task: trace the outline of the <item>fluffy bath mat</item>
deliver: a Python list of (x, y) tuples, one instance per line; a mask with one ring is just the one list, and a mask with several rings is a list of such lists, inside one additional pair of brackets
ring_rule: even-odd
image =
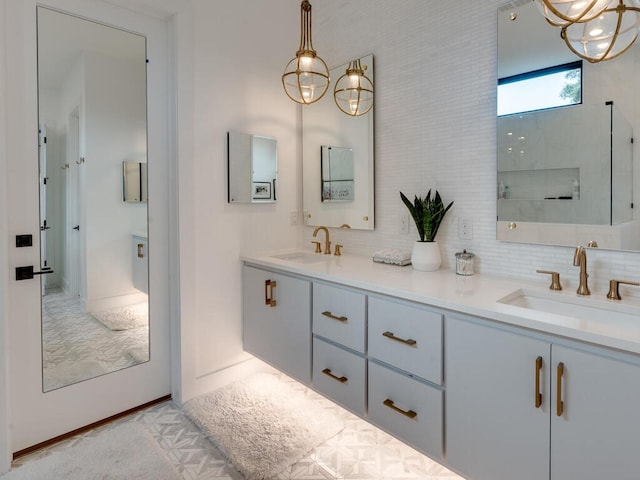
[(340, 432), (344, 426), (343, 422), (330, 411), (308, 398), (303, 391), (296, 390), (273, 374), (255, 374), (244, 380), (232, 383), (215, 391), (195, 398), (187, 402), (184, 407), (185, 413), (221, 451), (248, 480), (258, 480), (271, 477), (300, 460), (318, 445)]
[(148, 326), (148, 306), (147, 301), (139, 304), (119, 307), (97, 312), (91, 312), (91, 315), (111, 330), (118, 331)]
[(4, 475), (0, 475), (0, 480), (162, 480), (178, 480), (182, 478), (176, 471), (144, 428), (134, 423), (126, 423), (100, 433), (96, 437), (84, 439), (76, 445), (23, 465)]

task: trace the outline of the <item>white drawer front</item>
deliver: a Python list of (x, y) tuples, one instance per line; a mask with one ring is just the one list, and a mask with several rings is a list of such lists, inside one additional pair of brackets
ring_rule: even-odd
[(366, 362), (364, 358), (314, 337), (313, 346), (313, 370), (312, 383), (314, 388), (356, 414), (364, 417), (366, 401)]
[(437, 460), (441, 460), (443, 453), (443, 392), (436, 387), (432, 387), (371, 361), (369, 361), (369, 421)]
[(365, 312), (366, 298), (364, 294), (336, 287), (313, 283), (313, 332), (328, 339), (362, 353), (365, 353)]
[(369, 297), (368, 320), (368, 344), (369, 356), (437, 384), (442, 384), (442, 333), (443, 315), (417, 307), (403, 303), (399, 303), (374, 297)]

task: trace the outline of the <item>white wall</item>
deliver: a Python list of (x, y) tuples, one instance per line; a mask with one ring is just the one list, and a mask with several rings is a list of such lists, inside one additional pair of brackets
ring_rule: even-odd
[[(456, 201), (437, 236), (443, 257), (443, 268), (454, 267), (454, 253), (465, 248), (476, 254), (477, 270), (485, 274), (505, 275), (514, 278), (548, 280), (534, 273), (537, 267), (561, 271), (566, 288), (576, 288), (579, 274), (572, 264), (572, 248), (513, 244), (496, 241), (496, 38), (497, 6), (505, 2), (498, 0), (464, 0), (456, 3), (419, 0), (349, 0), (326, 0), (313, 3), (314, 47), (329, 64), (343, 63), (356, 56), (371, 52), (375, 55), (376, 123), (376, 228), (374, 232), (342, 231), (332, 230), (332, 238), (345, 246), (343, 252), (369, 255), (379, 248), (390, 246), (410, 249), (417, 234), (401, 235), (399, 217), (407, 212), (397, 192), (426, 194), (428, 188), (437, 188), (445, 202)], [(600, 252), (588, 251), (590, 282), (596, 295), (606, 294), (609, 278), (640, 279), (640, 253)], [(460, 216), (473, 217), (473, 240), (460, 240), (457, 235), (457, 221)], [(632, 78), (619, 79), (621, 88), (628, 89), (635, 85)], [(303, 248), (308, 246), (312, 229), (304, 228)], [(628, 288), (628, 295), (637, 289)]]
[[(232, 0), (215, 1), (195, 0), (194, 4), (192, 33), (188, 34), (189, 25), (178, 24), (181, 45), (178, 74), (179, 101), (180, 195), (180, 253), (182, 376), (182, 399), (187, 399), (226, 380), (224, 369), (250, 357), (242, 351), (241, 327), (240, 252), (248, 250), (264, 250), (297, 245), (299, 228), (289, 225), (289, 212), (300, 208), (301, 198), (299, 110), (284, 94), (280, 78), (287, 63), (295, 54), (299, 41), (299, 3), (288, 0), (254, 0), (249, 5)], [(225, 143), (228, 130), (274, 137), (278, 140), (279, 195), (277, 203), (243, 205), (226, 203)], [(192, 71), (188, 64), (192, 58)]]

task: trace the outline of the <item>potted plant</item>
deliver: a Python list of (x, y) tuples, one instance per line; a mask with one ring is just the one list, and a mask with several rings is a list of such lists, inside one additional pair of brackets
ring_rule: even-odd
[(435, 195), (431, 198), (431, 188), (426, 196), (422, 198), (416, 195), (413, 203), (400, 191), (401, 199), (407, 207), (415, 223), (420, 239), (414, 245), (412, 252), (412, 264), (414, 269), (422, 271), (435, 271), (440, 267), (441, 259), (438, 245), (435, 239), (437, 233), (446, 213), (453, 205), (453, 201), (445, 207), (445, 206), (439, 194), (436, 190)]

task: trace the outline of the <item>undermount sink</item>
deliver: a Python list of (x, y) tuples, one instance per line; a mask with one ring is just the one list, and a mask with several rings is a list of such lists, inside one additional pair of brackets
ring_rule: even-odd
[(519, 289), (497, 301), (501, 303), (530, 310), (584, 320), (614, 322), (640, 322), (640, 317), (637, 306), (600, 299), (589, 296), (581, 296), (551, 291), (547, 292)]
[(321, 254), (317, 254), (305, 252), (291, 252), (291, 253), (272, 255), (272, 258), (274, 258), (291, 262), (303, 264), (308, 264), (317, 263), (322, 261), (326, 258)]

